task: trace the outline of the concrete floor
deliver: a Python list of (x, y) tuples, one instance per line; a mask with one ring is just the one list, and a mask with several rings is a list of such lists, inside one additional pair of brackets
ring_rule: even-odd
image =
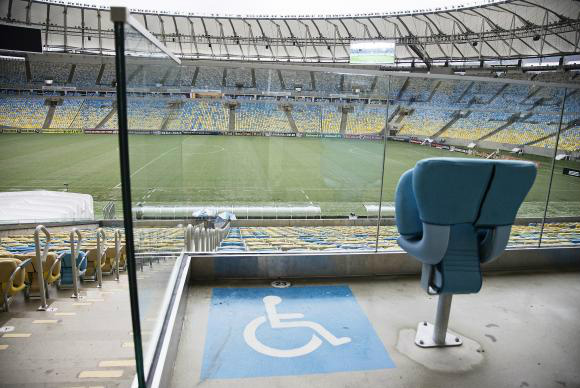
[[(413, 343), (418, 322), (423, 320), (434, 321), (436, 298), (425, 294), (416, 278), (387, 279), (313, 283), (298, 282), (291, 287), (340, 284), (348, 286), (391, 359), (395, 367), (382, 369), (301, 374), (301, 367), (313, 368), (312, 364), (301, 364), (300, 357), (283, 359), (283, 367), (296, 372), (279, 375), (257, 356), (254, 362), (245, 360), (243, 354), (253, 354), (240, 347), (240, 357), (230, 357), (226, 354), (232, 341), (242, 333), (232, 327), (239, 326), (240, 316), (209, 317), (211, 311), (223, 303), (211, 296), (213, 287), (269, 288), (268, 282), (234, 282), (192, 285), (189, 289), (188, 302), (171, 388), (210, 387), (249, 387), (407, 387), (411, 388), (464, 387), (534, 387), (543, 388), (580, 387), (580, 273), (545, 273), (541, 274), (507, 274), (486, 276), (482, 290), (479, 294), (454, 296), (449, 329), (461, 336), (464, 342), (460, 347), (441, 349), (421, 349)], [(259, 375), (263, 373), (266, 377), (230, 378), (213, 378), (210, 373), (232, 367), (228, 362), (238, 362)], [(217, 352), (204, 360), (204, 350), (208, 345), (206, 337), (220, 334), (223, 340)], [(303, 312), (317, 314), (316, 309), (309, 309), (308, 305), (318, 303), (315, 298), (299, 298), (296, 306), (303, 306)], [(351, 330), (352, 344), (357, 341), (359, 333), (346, 325), (339, 329)], [(363, 362), (373, 361), (360, 348), (357, 354)], [(232, 300), (223, 300), (228, 307), (220, 311), (236, 311)], [(329, 359), (313, 358), (323, 370)], [(345, 355), (341, 368), (349, 369), (351, 360)], [(201, 377), (203, 362), (210, 371), (209, 376)], [(332, 357), (340, 357), (340, 347), (335, 347)], [(328, 345), (323, 345), (305, 358), (311, 357)], [(241, 303), (255, 303), (250, 298)], [(207, 325), (210, 317), (212, 326)]]
[[(16, 296), (10, 306), (10, 312), (0, 312), (0, 327), (10, 327), (12, 331), (0, 334), (0, 388), (129, 387), (134, 377), (135, 371), (134, 353), (127, 277), (124, 271), (117, 282), (112, 275), (103, 277), (103, 288), (96, 288), (96, 282), (81, 283), (81, 300), (69, 298), (73, 290), (59, 290), (51, 286), (50, 311), (37, 311), (39, 300), (25, 300), (22, 294)], [(156, 323), (161, 301), (175, 259), (167, 259), (137, 272), (144, 344), (146, 351), (148, 336)]]

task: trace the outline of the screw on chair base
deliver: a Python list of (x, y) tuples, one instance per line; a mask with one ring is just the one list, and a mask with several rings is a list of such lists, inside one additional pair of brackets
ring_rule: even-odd
[(459, 336), (447, 331), (446, 333), (445, 340), (439, 343), (434, 340), (435, 326), (430, 323), (426, 322), (420, 322), (417, 328), (417, 333), (415, 339), (415, 344), (420, 347), (424, 348), (439, 347), (448, 347), (459, 346), (463, 344)]

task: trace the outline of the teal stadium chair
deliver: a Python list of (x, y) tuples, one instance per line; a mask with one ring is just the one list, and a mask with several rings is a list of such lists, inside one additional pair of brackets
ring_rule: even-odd
[[(71, 255), (70, 251), (66, 252), (63, 252), (60, 257), (61, 261), (61, 277), (60, 281), (59, 288), (64, 289), (69, 289), (73, 287), (73, 276)], [(86, 253), (82, 251), (78, 253), (76, 261), (77, 267), (77, 272), (79, 279), (84, 276), (87, 268), (87, 260)]]
[(435, 326), (423, 321), (419, 324), (415, 341), (419, 347), (454, 346), (462, 344), (460, 338), (446, 332), (453, 294), (478, 293), (482, 285), (481, 264), (494, 260), (504, 251), (518, 210), (535, 179), (537, 167), (531, 162), (453, 158), (433, 158), (419, 161), (414, 168), (404, 173), (399, 180), (395, 197), (396, 223), (400, 236), (397, 241), (399, 246), (422, 263), (421, 285), (430, 295), (439, 295)]

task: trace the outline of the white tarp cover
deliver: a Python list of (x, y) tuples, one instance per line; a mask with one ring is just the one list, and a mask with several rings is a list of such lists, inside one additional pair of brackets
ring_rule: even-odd
[(23, 223), (69, 221), (90, 220), (94, 220), (93, 199), (91, 195), (85, 194), (62, 192), (40, 190), (38, 191), (0, 192), (0, 223)]

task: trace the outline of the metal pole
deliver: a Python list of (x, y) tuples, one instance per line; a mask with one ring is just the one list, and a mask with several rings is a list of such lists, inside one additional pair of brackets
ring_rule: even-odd
[[(35, 240), (35, 245), (36, 261), (35, 265), (38, 279), (41, 303), (38, 309), (40, 311), (44, 311), (48, 308), (47, 301), (45, 284), (44, 280), (43, 265), (43, 261), (47, 258), (50, 239), (50, 234), (46, 228), (42, 225), (38, 225), (35, 230), (34, 236)], [(44, 248), (41, 253), (40, 242), (40, 237), (39, 235), (41, 231), (45, 234), (46, 238)]]
[(446, 337), (449, 318), (451, 306), (452, 298), (453, 294), (439, 294), (438, 300), (435, 323), (434, 327), (433, 336), (433, 340), (436, 344), (441, 345), (445, 344)]
[(545, 205), (544, 214), (542, 219), (542, 223), (538, 243), (538, 247), (540, 247), (542, 241), (544, 228), (549, 204), (551, 189), (553, 181), (554, 172), (556, 159), (558, 148), (560, 135), (561, 129), (562, 131), (563, 116), (565, 108), (565, 104), (567, 95), (567, 88), (564, 88), (564, 94), (561, 106), (560, 117), (558, 129), (556, 136), (556, 142), (554, 148), (554, 152), (552, 160), (551, 170)]
[(192, 252), (194, 248), (193, 247), (193, 231), (194, 229), (192, 225), (190, 224), (189, 224), (186, 229), (186, 244), (185, 248), (187, 252)]
[(119, 281), (120, 267), (121, 247), (121, 241), (120, 243), (121, 237), (120, 232), (117, 228), (114, 235), (115, 237), (115, 260), (116, 270), (115, 268), (116, 274), (116, 280)]
[(385, 167), (386, 157), (387, 139), (388, 129), (390, 98), (390, 88), (391, 76), (388, 76), (387, 100), (386, 113), (385, 124), (385, 128), (383, 134), (384, 145), (383, 148), (383, 155), (382, 162), (381, 177), (380, 196), (379, 201), (378, 216), (376, 237), (375, 252), (378, 252), (378, 245), (380, 230), (381, 213), (383, 192), (384, 178)]
[(195, 245), (194, 247), (195, 251), (200, 252), (201, 252), (201, 241), (202, 239), (201, 232), (200, 228), (196, 226), (194, 230), (194, 239)]
[(105, 237), (104, 232), (101, 228), (97, 228), (97, 265), (96, 269), (97, 283), (98, 281), (97, 287), (100, 288), (102, 287), (102, 258), (106, 250), (105, 246)]
[[(78, 276), (77, 257), (81, 250), (82, 236), (78, 229), (74, 228), (71, 231), (69, 236), (71, 252), (71, 266), (73, 285), (73, 294), (71, 298), (79, 298)], [(78, 237), (78, 242), (75, 248), (75, 233)]]
[(114, 22), (115, 44), (115, 57), (117, 81), (117, 103), (120, 164), (121, 181), (126, 248), (127, 270), (128, 274), (131, 314), (133, 333), (137, 380), (140, 388), (146, 388), (143, 360), (143, 353), (137, 285), (134, 251), (133, 228), (131, 203), (131, 191), (127, 115), (126, 84), (125, 49), (125, 41), (124, 22)]

